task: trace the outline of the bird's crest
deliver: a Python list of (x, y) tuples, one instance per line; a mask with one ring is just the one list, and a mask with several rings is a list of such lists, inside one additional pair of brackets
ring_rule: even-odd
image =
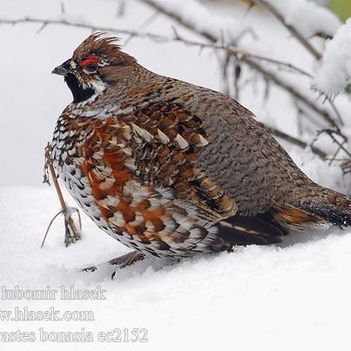
[(128, 56), (130, 59), (135, 61), (135, 59), (126, 54), (122, 52), (119, 43), (118, 45), (119, 38), (111, 36), (104, 32), (96, 32), (91, 35), (82, 42), (73, 53), (73, 57), (76, 61), (80, 62), (85, 59), (96, 56), (107, 60), (112, 63), (119, 63), (123, 57), (124, 60)]

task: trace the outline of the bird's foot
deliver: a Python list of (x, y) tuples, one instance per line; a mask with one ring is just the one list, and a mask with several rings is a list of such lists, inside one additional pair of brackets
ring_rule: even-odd
[[(118, 270), (119, 270), (132, 265), (138, 261), (144, 260), (145, 256), (142, 252), (134, 251), (118, 257), (110, 260), (107, 263), (110, 265), (114, 265), (118, 266), (118, 269), (113, 272), (110, 279), (114, 279), (115, 276)], [(96, 266), (92, 266), (84, 268), (83, 267), (82, 271), (89, 272), (93, 272), (97, 270), (99, 268)]]
[(81, 271), (86, 272), (94, 272), (98, 269), (97, 268), (96, 266), (91, 266), (89, 267), (88, 267), (81, 269)]
[[(134, 251), (124, 255), (116, 258), (109, 261), (110, 265), (118, 265), (118, 269), (122, 269), (128, 266), (130, 266), (134, 264), (139, 261), (143, 260), (146, 256), (140, 252), (136, 251)], [(113, 280), (117, 272), (117, 270), (112, 273), (111, 278)]]

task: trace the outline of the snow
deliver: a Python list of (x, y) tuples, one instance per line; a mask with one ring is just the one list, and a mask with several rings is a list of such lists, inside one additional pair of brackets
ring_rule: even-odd
[(284, 18), (287, 24), (293, 25), (302, 36), (306, 38), (310, 38), (317, 34), (324, 34), (328, 36), (333, 36), (341, 24), (341, 23), (337, 16), (328, 9), (318, 5), (311, 1), (307, 0), (282, 1), (280, 0), (265, 0), (270, 4), (275, 7)]
[(314, 83), (317, 89), (318, 89), (325, 93), (334, 95), (344, 91), (348, 87), (351, 82), (351, 19), (349, 19), (337, 32), (334, 38), (327, 42), (325, 51), (323, 55), (322, 62), (317, 72)]
[[(48, 331), (92, 331), (96, 340), (98, 332), (121, 328), (148, 328), (148, 343), (42, 343), (2, 343), (0, 348), (5, 350), (32, 349), (103, 350), (119, 348), (123, 350), (178, 350), (182, 349), (295, 350), (299, 349), (350, 350), (349, 327), (351, 285), (349, 281), (351, 236), (350, 231), (326, 233), (303, 233), (291, 235), (279, 246), (236, 248), (235, 252), (194, 258), (176, 264), (150, 259), (118, 272), (115, 281), (111, 280), (112, 267), (102, 266), (95, 272), (81, 272), (80, 268), (104, 262), (126, 253), (127, 249), (98, 229), (87, 217), (83, 215), (83, 238), (75, 245), (65, 248), (62, 216), (56, 220), (42, 250), (40, 246), (48, 222), (60, 210), (54, 189), (40, 184), (43, 164), (43, 150), (52, 133), (56, 119), (71, 98), (69, 91), (60, 78), (49, 75), (51, 70), (69, 57), (76, 46), (89, 34), (89, 30), (50, 25), (37, 34), (40, 25), (26, 24), (15, 26), (1, 26), (0, 37), (3, 52), (0, 56), (1, 78), (0, 131), (0, 163), (0, 287), (28, 289), (58, 289), (73, 286), (77, 289), (106, 289), (106, 300), (13, 301), (0, 299), (0, 311), (26, 306), (36, 312), (52, 307), (61, 311), (85, 310), (94, 312), (95, 322), (0, 322), (0, 332), (22, 330), (38, 332), (41, 327)], [(220, 37), (220, 28), (225, 28), (226, 40), (232, 40), (245, 28), (252, 28), (259, 37), (244, 35), (239, 44), (248, 50), (297, 65), (311, 72), (314, 64), (309, 54), (302, 50), (278, 22), (254, 9), (247, 13), (245, 8), (238, 6), (210, 6), (207, 11), (195, 1), (167, 1), (168, 9), (177, 10), (188, 21)], [(123, 49), (138, 58), (139, 62), (153, 71), (217, 90), (221, 88), (217, 56), (210, 50), (203, 50), (178, 43), (159, 43), (133, 37)], [(125, 16), (116, 17), (118, 3), (114, 0), (67, 0), (64, 5), (69, 18), (97, 25), (159, 33), (172, 37), (174, 22), (160, 15), (154, 17), (154, 11), (134, 0), (126, 1)], [(316, 129), (303, 129), (304, 133), (300, 135), (296, 106), (282, 90), (272, 86), (267, 93), (264, 83), (244, 68), (240, 85), (240, 101), (257, 115), (260, 121), (267, 122), (294, 136), (299, 135), (310, 141)], [(320, 160), (310, 152), (284, 144), (298, 165), (316, 182), (346, 193), (350, 193), (350, 177), (343, 177), (339, 166)], [(59, 18), (60, 0), (0, 0), (0, 17), (15, 18), (28, 15), (39, 17)], [(300, 88), (311, 99), (316, 97), (309, 90), (309, 80), (278, 72), (290, 82)], [(334, 101), (344, 115), (348, 116), (350, 102), (340, 96)], [(200, 41), (198, 36), (177, 25), (177, 31), (187, 38)], [(319, 29), (332, 30), (332, 20), (322, 16)], [(309, 25), (302, 32), (308, 35), (318, 28)], [(332, 145), (326, 135), (317, 145)], [(351, 134), (350, 122), (346, 120), (345, 133)], [(129, 36), (121, 36), (121, 44), (125, 43)], [(292, 6), (299, 1), (283, 1)], [(65, 194), (66, 200), (74, 206), (74, 202)]]
[(221, 38), (226, 42), (235, 43), (240, 36), (245, 32), (245, 27), (242, 22), (231, 18), (223, 18), (222, 16), (218, 16), (212, 13), (205, 7), (196, 0), (151, 0), (151, 2), (170, 12), (178, 15), (182, 20), (185, 25), (190, 24), (196, 28), (198, 32), (210, 33), (213, 37)]
[[(0, 189), (0, 198), (7, 200), (1, 204), (0, 223), (7, 223), (2, 231), (0, 251), (1, 285), (9, 289), (44, 289), (59, 290), (63, 286), (67, 289), (73, 285), (76, 290), (99, 288), (105, 291), (106, 300), (61, 300), (58, 294), (56, 299), (50, 301), (24, 300), (1, 300), (1, 310), (14, 310), (15, 306), (36, 311), (46, 310), (51, 307), (61, 311), (93, 311), (95, 321), (35, 322), (2, 322), (0, 331), (31, 330), (39, 336), (39, 328), (49, 331), (79, 331), (83, 328), (92, 332), (96, 341), (98, 332), (111, 330), (115, 328), (148, 328), (150, 341), (144, 344), (112, 343), (65, 343), (65, 349), (73, 350), (114, 349), (119, 346), (124, 350), (161, 350), (167, 345), (167, 350), (192, 349), (234, 348), (241, 350), (251, 350), (259, 348), (263, 350), (329, 349), (349, 350), (349, 326), (351, 285), (349, 281), (351, 236), (344, 233), (304, 233), (289, 237), (285, 244), (276, 246), (236, 248), (235, 252), (189, 259), (177, 264), (161, 266), (158, 261), (148, 260), (119, 272), (115, 281), (110, 279), (111, 269), (105, 268), (92, 273), (79, 271), (83, 267), (105, 261), (126, 252), (123, 246), (98, 230), (90, 220), (83, 218), (84, 235), (81, 241), (65, 249), (63, 242), (63, 227), (62, 218), (55, 223), (44, 247), (40, 249), (44, 229), (50, 218), (57, 210), (56, 196), (51, 189), (23, 187)], [(63, 344), (39, 342), (26, 344), (30, 350), (61, 349)], [(22, 345), (5, 343), (5, 350), (16, 350)]]

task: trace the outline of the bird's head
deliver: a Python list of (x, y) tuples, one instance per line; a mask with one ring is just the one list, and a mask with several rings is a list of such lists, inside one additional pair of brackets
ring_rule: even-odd
[(74, 52), (72, 57), (54, 69), (52, 73), (64, 76), (65, 81), (72, 92), (74, 103), (82, 102), (95, 97), (101, 94), (112, 85), (119, 81), (127, 79), (130, 74), (132, 68), (137, 65), (136, 60), (129, 55), (121, 51), (119, 46), (115, 37), (107, 37), (101, 32), (93, 34), (83, 41)]

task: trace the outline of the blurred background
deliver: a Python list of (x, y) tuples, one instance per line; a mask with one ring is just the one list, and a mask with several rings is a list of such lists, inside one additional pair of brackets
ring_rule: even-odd
[[(290, 153), (299, 166), (315, 180), (327, 186), (349, 192), (350, 179), (346, 168), (348, 140), (344, 135), (349, 129), (349, 123), (346, 118), (351, 105), (348, 97), (342, 94), (334, 99), (332, 105), (313, 90), (313, 77), (327, 42), (351, 13), (351, 0), (314, 1), (319, 6), (304, 12), (305, 0), (279, 2), (270, 0), (283, 15), (284, 23), (259, 1), (219, 0), (190, 1), (180, 0), (145, 1), (137, 0), (0, 0), (0, 38), (1, 46), (0, 65), (1, 69), (0, 102), (0, 186), (20, 185), (37, 186), (41, 184), (42, 176), (44, 147), (51, 137), (56, 120), (64, 108), (71, 100), (70, 92), (60, 77), (51, 75), (51, 70), (70, 56), (79, 43), (95, 30), (103, 29), (119, 37), (124, 50), (137, 58), (142, 65), (153, 71), (223, 92), (237, 99), (256, 114), (258, 119), (266, 125)], [(337, 142), (330, 137), (328, 129), (335, 129), (334, 121), (342, 127), (343, 135), (336, 135)], [(290, 32), (289, 25), (301, 28), (300, 41)], [(238, 50), (234, 55), (225, 49), (229, 46)], [(316, 51), (317, 55), (313, 54), (304, 41)]]
[[(347, 0), (312, 0), (314, 1), (318, 4), (329, 8), (337, 14), (340, 18), (340, 19), (345, 20), (349, 17), (351, 16), (351, 1)], [(238, 1), (236, 0), (203, 0), (205, 1), (219, 4), (220, 3), (234, 4)], [(249, 3), (251, 1), (247, 0), (243, 0), (241, 1)]]

